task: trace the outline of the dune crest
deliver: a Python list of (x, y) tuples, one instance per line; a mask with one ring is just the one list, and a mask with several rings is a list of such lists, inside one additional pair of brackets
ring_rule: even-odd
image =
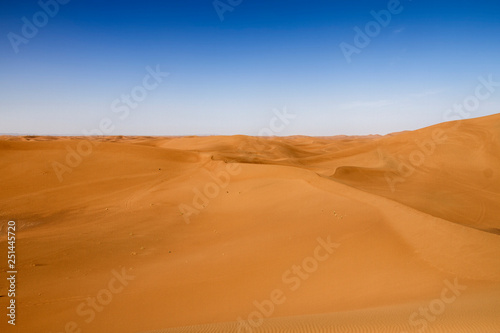
[[(351, 137), (262, 137), (232, 136), (196, 137), (0, 137), (2, 188), (0, 195), (1, 234), (5, 235), (5, 221), (17, 221), (19, 267), (24, 287), (19, 289), (19, 332), (61, 332), (69, 322), (85, 332), (414, 332), (500, 332), (500, 240), (500, 115), (493, 116), (441, 124), (415, 131), (383, 136)], [(6, 256), (6, 240), (2, 236), (0, 252)], [(123, 281), (123, 288), (117, 288), (117, 280)], [(94, 298), (98, 307), (87, 303)], [(102, 295), (111, 295), (109, 302)]]

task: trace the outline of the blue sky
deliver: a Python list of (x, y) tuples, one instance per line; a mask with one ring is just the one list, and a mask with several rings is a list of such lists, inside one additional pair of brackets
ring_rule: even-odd
[[(2, 100), (0, 108), (0, 133), (79, 135), (98, 127), (103, 119), (109, 119), (112, 125), (111, 135), (176, 135), (237, 134), (256, 135), (269, 125), (278, 108), (296, 116), (275, 135), (385, 134), (391, 132), (414, 129), (442, 122), (447, 110), (474, 94), (481, 77), (500, 82), (500, 4), (496, 1), (452, 1), (400, 0), (383, 1), (269, 0), (220, 0), (216, 10), (213, 0), (133, 1), (59, 0), (57, 12), (50, 17), (42, 7), (54, 11), (55, 0), (2, 0), (0, 7), (0, 85)], [(122, 117), (113, 108), (113, 102), (135, 91), (144, 91), (143, 81), (149, 70), (158, 68), (169, 73)], [(355, 47), (356, 26), (366, 33), (366, 25), (377, 28), (371, 12), (387, 11), (396, 8), (384, 25), (371, 32), (370, 43), (352, 54), (349, 63), (340, 48), (342, 42)], [(466, 116), (476, 117), (500, 112), (500, 86)], [(39, 30), (35, 33), (24, 26), (27, 21)]]

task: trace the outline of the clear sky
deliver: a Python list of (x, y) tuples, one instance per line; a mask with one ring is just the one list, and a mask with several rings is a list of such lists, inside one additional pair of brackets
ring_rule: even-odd
[[(470, 110), (464, 117), (476, 117), (500, 112), (500, 86), (494, 87), (487, 98), (484, 88), (478, 105), (472, 97), (480, 85), (479, 76), (500, 83), (500, 1), (435, 1), (417, 0), (366, 1), (354, 0), (216, 0), (143, 0), (139, 1), (83, 0), (1, 0), (0, 5), (0, 92), (0, 133), (79, 135), (96, 128), (106, 119), (108, 135), (178, 135), (235, 134), (258, 135), (264, 127), (269, 129), (278, 112), (292, 114), (283, 126), (273, 126), (274, 135), (292, 135), (385, 134), (390, 132), (414, 129), (441, 122), (446, 119), (447, 110), (468, 100)], [(148, 72), (160, 71), (156, 81)], [(378, 14), (380, 23), (376, 22), (372, 11)]]

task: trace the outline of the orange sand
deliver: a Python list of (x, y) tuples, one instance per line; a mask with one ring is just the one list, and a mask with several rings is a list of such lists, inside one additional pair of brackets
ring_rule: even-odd
[(500, 114), (384, 136), (315, 138), (303, 137), (258, 138), (243, 136), (209, 137), (0, 137), (0, 163), (1, 268), (6, 276), (6, 229), (8, 220), (17, 221), (17, 326), (6, 325), (7, 283), (0, 285), (1, 332), (398, 332), (500, 332)]

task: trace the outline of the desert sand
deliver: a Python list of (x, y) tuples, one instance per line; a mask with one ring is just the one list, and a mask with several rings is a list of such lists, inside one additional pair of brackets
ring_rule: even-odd
[[(439, 124), (428, 128), (382, 136), (352, 137), (276, 137), (262, 138), (243, 136), (171, 137), (76, 137), (0, 136), (0, 174), (1, 258), (7, 257), (6, 227), (9, 219), (17, 222), (17, 317), (15, 329), (6, 323), (7, 283), (1, 284), (2, 332), (434, 332), (500, 332), (500, 115)], [(6, 276), (6, 259), (0, 265)]]

